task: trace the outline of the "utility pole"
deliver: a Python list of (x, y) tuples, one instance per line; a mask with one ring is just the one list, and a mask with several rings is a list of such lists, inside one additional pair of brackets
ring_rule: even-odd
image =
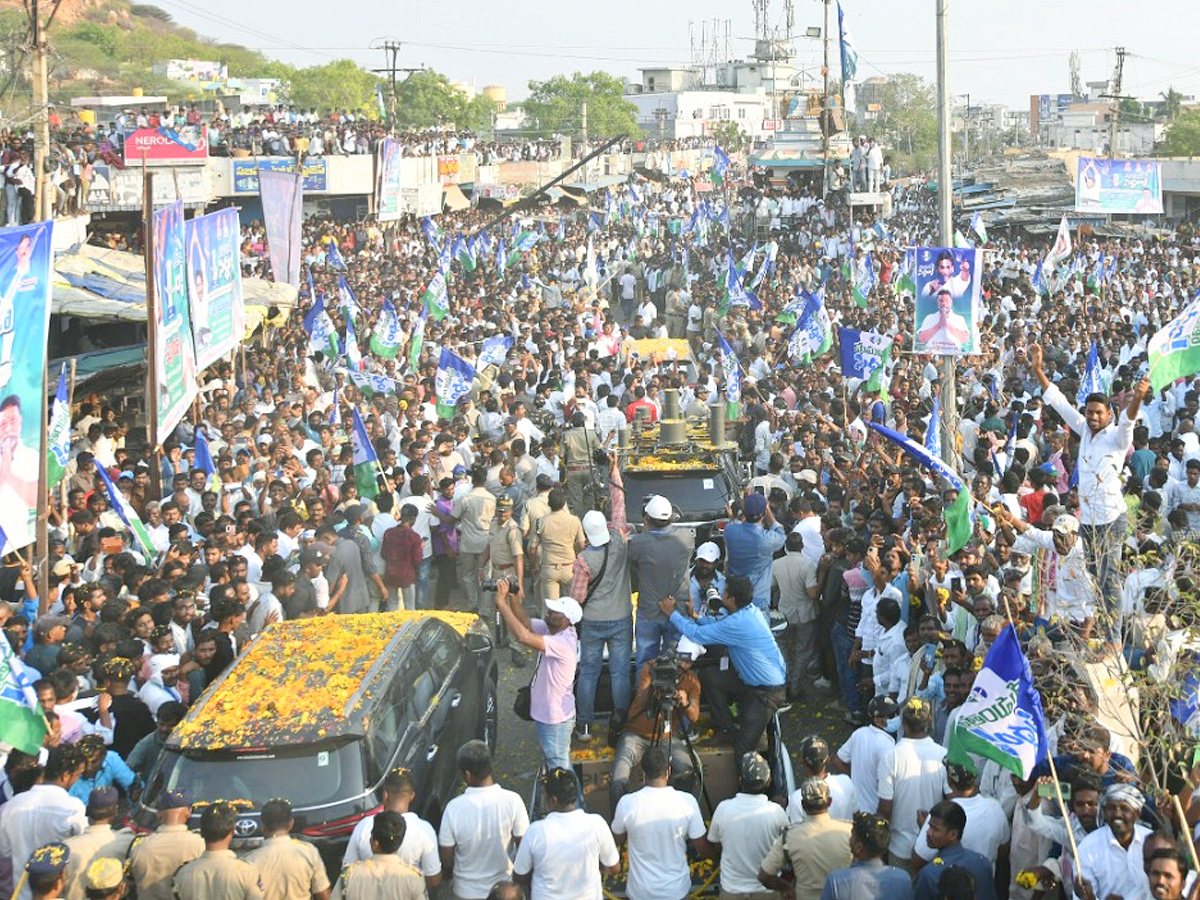
[(588, 128), (587, 105), (586, 101), (581, 103), (581, 132), (582, 142), (586, 145), (588, 138)]
[[(936, 8), (936, 57), (938, 128), (938, 233), (942, 247), (953, 247), (951, 149), (951, 110), (948, 71), (948, 39), (947, 10), (950, 0), (934, 0)], [(942, 451), (944, 459), (951, 468), (957, 470), (959, 462), (956, 444), (958, 417), (956, 394), (956, 373), (955, 356), (941, 356), (939, 363), (939, 372), (941, 381), (940, 402), (942, 413)]]
[(46, 35), (58, 11), (62, 0), (51, 0), (49, 15), (42, 22), (42, 12), (47, 4), (38, 0), (28, 0), (26, 7), (30, 22), (32, 49), (32, 79), (34, 96), (35, 136), (35, 150), (33, 164), (36, 178), (34, 220), (44, 221), (52, 218), (52, 201), (46, 169), (50, 146), (47, 46)]
[(824, 0), (823, 51), (823, 89), (820, 121), (823, 139), (822, 144), (823, 167), (822, 198), (827, 198), (829, 183), (829, 163), (830, 133), (832, 129), (832, 119), (830, 107), (829, 88), (829, 33), (831, 0)]
[(1123, 65), (1126, 52), (1124, 47), (1115, 47), (1115, 53), (1117, 59), (1113, 76), (1111, 94), (1101, 96), (1106, 99), (1111, 99), (1113, 105), (1110, 117), (1110, 141), (1108, 155), (1110, 159), (1117, 159), (1116, 144), (1120, 115), (1120, 103), (1126, 99), (1132, 99), (1122, 95)]
[(409, 67), (398, 66), (398, 59), (402, 46), (402, 42), (390, 39), (385, 39), (380, 43), (373, 45), (371, 49), (380, 49), (384, 51), (387, 62), (386, 67), (370, 70), (376, 74), (386, 75), (389, 79), (388, 124), (394, 126), (396, 117), (397, 89), (397, 76), (402, 73), (406, 75), (405, 82), (413, 73), (425, 70), (425, 66)]

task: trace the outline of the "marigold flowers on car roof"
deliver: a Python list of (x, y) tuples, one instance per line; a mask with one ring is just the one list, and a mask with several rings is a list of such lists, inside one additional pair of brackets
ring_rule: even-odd
[(404, 623), (419, 618), (438, 618), (462, 635), (478, 617), (471, 613), (436, 611), (403, 611), (398, 612), (303, 619), (271, 626), (251, 646), (226, 677), (208, 690), (190, 715), (177, 728), (171, 739), (183, 749), (271, 747), (298, 737), (324, 737), (354, 710), (349, 706), (371, 668)]

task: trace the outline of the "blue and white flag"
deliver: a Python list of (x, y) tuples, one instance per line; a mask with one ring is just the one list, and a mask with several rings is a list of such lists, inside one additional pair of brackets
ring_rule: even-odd
[(977, 235), (982, 243), (986, 244), (988, 240), (986, 226), (978, 212), (974, 212), (970, 225), (971, 230)]
[[(70, 460), (71, 427), (70, 402), (68, 387), (67, 365), (63, 362), (48, 427), (47, 446), (47, 485), (51, 490), (59, 484), (65, 475), (65, 470)], [(0, 550), (5, 545), (0, 541)]]
[(396, 309), (388, 299), (384, 297), (379, 318), (372, 332), (369, 342), (369, 346), (372, 352), (382, 358), (395, 358), (404, 339), (404, 336)]
[(100, 477), (104, 485), (110, 507), (115, 510), (122, 521), (136, 537), (147, 562), (152, 561), (156, 555), (148, 530), (130, 503), (116, 488), (104, 466), (95, 465), (94, 470)]
[(774, 241), (769, 241), (765, 248), (764, 260), (757, 273), (748, 287), (755, 289), (761, 284), (764, 279), (772, 274), (774, 270), (778, 248), (778, 244)]
[(341, 421), (340, 412), (340, 403), (338, 393), (338, 389), (335, 387), (332, 401), (327, 418), (329, 426), (339, 426)]
[(323, 353), (333, 359), (340, 354), (340, 345), (332, 321), (325, 309), (323, 298), (318, 296), (303, 321), (303, 325), (309, 336), (309, 352), (313, 354)]
[(883, 368), (889, 358), (893, 339), (873, 331), (865, 331), (839, 326), (838, 331), (841, 369), (843, 378), (857, 378), (864, 382), (868, 381)]
[(347, 271), (347, 266), (335, 240), (330, 239), (327, 245), (326, 252), (326, 264), (330, 267), (342, 271)]
[(1048, 756), (1049, 750), (1040, 695), (1034, 684), (1029, 663), (1021, 649), (1015, 630), (1010, 623), (998, 636), (988, 651), (981, 669), (975, 677), (970, 693), (960, 709), (948, 739), (948, 760), (975, 769), (971, 754), (994, 761), (1023, 781), (1030, 779), (1035, 767)]
[(354, 467), (354, 476), (359, 496), (363, 498), (372, 499), (379, 494), (379, 488), (377, 474), (380, 469), (378, 456), (371, 442), (360, 414), (357, 408), (352, 408), (352, 426), (349, 436), (352, 449), (352, 460)]
[(505, 276), (507, 265), (507, 255), (504, 241), (502, 238), (498, 240), (496, 259), (496, 267), (501, 278)]
[(194, 434), (194, 469), (203, 472), (211, 477), (217, 470), (212, 456), (210, 447), (204, 427), (196, 427)]
[(565, 217), (560, 217), (557, 228), (557, 234), (556, 239), (558, 243), (564, 243), (566, 236)]
[(742, 367), (732, 348), (720, 332), (717, 332), (718, 347), (721, 355), (721, 367), (726, 383), (727, 417), (731, 419), (737, 419), (740, 400), (742, 377)]
[(1035, 293), (1040, 296), (1048, 293), (1048, 289), (1043, 272), (1043, 263), (1039, 260), (1036, 266), (1032, 281), (1032, 287)]
[(1081, 407), (1085, 405), (1088, 395), (1095, 393), (1107, 393), (1106, 381), (1099, 361), (1097, 344), (1093, 340), (1090, 345), (1084, 373), (1079, 385), (1076, 396), (1076, 406)]
[(439, 251), (438, 265), (440, 272), (444, 275), (449, 274), (453, 260), (451, 240), (447, 237)]
[(642, 198), (634, 184), (630, 183), (628, 187), (628, 199), (634, 206), (642, 204)]
[(840, 52), (840, 58), (843, 86), (847, 83), (855, 80), (857, 68), (857, 54), (849, 30), (845, 27), (844, 12), (839, 1), (838, 6), (838, 21)]
[(734, 262), (731, 250), (728, 255), (726, 278), (726, 297), (728, 306), (746, 306), (754, 310), (760, 310), (762, 307), (757, 295), (742, 284), (742, 270)]
[(940, 399), (934, 396), (932, 410), (925, 434), (924, 443), (925, 448), (933, 457), (942, 458)]
[(437, 227), (429, 216), (427, 216), (421, 219), (421, 230), (432, 247), (436, 250), (440, 250), (442, 243), (442, 230)]
[(712, 172), (714, 181), (720, 183), (725, 180), (725, 176), (731, 164), (731, 160), (727, 153), (719, 146), (714, 146), (713, 153)]
[(599, 216), (596, 212), (592, 212), (589, 216), (587, 228), (588, 233), (596, 232), (601, 230), (602, 224)]
[(476, 372), (475, 366), (445, 347), (441, 353), (435, 379), (435, 387), (437, 414), (443, 418), (451, 418), (454, 414), (461, 398), (469, 394)]
[(354, 316), (360, 312), (356, 296), (344, 277), (340, 274), (338, 277), (337, 289), (339, 300), (339, 307), (345, 311), (347, 316)]
[(800, 360), (817, 356), (828, 351), (832, 345), (832, 324), (825, 306), (822, 294), (802, 293), (803, 303), (797, 314), (797, 324), (789, 340), (789, 357), (794, 360)]
[(350, 366), (353, 370), (361, 371), (363, 364), (359, 345), (355, 328), (353, 316), (347, 315), (345, 318), (346, 325), (345, 346), (345, 353)]
[(502, 366), (513, 344), (513, 338), (505, 335), (497, 335), (484, 340), (478, 357), (477, 364), (480, 369), (490, 365)]

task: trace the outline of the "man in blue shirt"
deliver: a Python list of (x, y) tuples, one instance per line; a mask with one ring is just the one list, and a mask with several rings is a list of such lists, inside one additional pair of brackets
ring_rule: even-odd
[(978, 900), (996, 900), (992, 863), (981, 854), (964, 848), (961, 843), (961, 837), (966, 825), (966, 812), (961, 806), (951, 801), (941, 801), (930, 810), (928, 824), (927, 841), (937, 854), (934, 860), (922, 868), (916, 880), (915, 900), (937, 900), (941, 895), (939, 891), (939, 880), (944, 870), (949, 867), (957, 867), (968, 871), (974, 880), (974, 897)]
[(769, 610), (771, 593), (771, 566), (774, 555), (783, 547), (786, 537), (784, 530), (775, 520), (764, 494), (750, 493), (743, 499), (743, 521), (729, 523), (724, 530), (728, 577), (745, 577), (753, 584), (753, 604), (765, 613)]
[(819, 900), (909, 900), (913, 899), (913, 886), (909, 875), (899, 868), (885, 864), (890, 840), (890, 827), (887, 820), (873, 813), (858, 812), (854, 816), (849, 848), (854, 860), (850, 867), (832, 872), (827, 879)]
[(716, 615), (715, 611), (710, 610), (706, 597), (709, 587), (714, 588), (722, 598), (725, 590), (725, 576), (716, 568), (721, 555), (719, 548), (713, 541), (708, 541), (697, 548), (690, 582), (691, 606), (696, 615)]
[[(733, 739), (738, 760), (745, 753), (755, 749), (773, 714), (785, 701), (786, 665), (765, 616), (753, 603), (753, 588), (748, 578), (731, 576), (727, 579), (723, 603), (730, 614), (718, 620), (706, 618), (693, 622), (680, 614), (674, 597), (663, 598), (658, 604), (675, 629), (696, 643), (708, 646), (719, 644), (727, 647), (732, 665), (724, 668), (710, 666), (701, 670), (701, 686), (710, 697), (710, 707), (714, 729)], [(739, 707), (738, 722), (735, 729), (730, 709), (733, 702)]]

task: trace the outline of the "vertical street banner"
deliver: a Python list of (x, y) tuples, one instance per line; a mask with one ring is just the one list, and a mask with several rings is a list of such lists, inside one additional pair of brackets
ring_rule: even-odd
[(377, 218), (380, 222), (398, 220), (404, 213), (404, 202), (401, 191), (401, 173), (402, 145), (397, 140), (383, 139), (377, 152), (377, 171), (375, 204)]
[(302, 224), (303, 175), (299, 173), (261, 171), (259, 175), (260, 190), (268, 248), (272, 265), (273, 280), (278, 283), (286, 283), (299, 287), (302, 250), (301, 234)]
[(167, 440), (198, 392), (197, 373), (188, 299), (183, 201), (177, 201), (154, 212), (153, 220), (154, 236), (153, 272), (156, 302), (156, 323), (154, 388), (157, 399), (157, 420), (154, 425), (155, 441), (160, 444)]
[(187, 249), (187, 281), (193, 339), (197, 369), (203, 370), (227, 354), (242, 341), (245, 330), (245, 317), (240, 264), (240, 227), (237, 210), (230, 208), (207, 215), (195, 217), (184, 224)]
[(27, 546), (34, 541), (40, 460), (47, 451), (45, 436), (40, 427), (41, 405), (46, 402), (45, 368), (51, 297), (52, 222), (0, 229), (0, 521), (2, 552), (7, 553)]
[(918, 248), (916, 252), (916, 290), (913, 352), (937, 355), (967, 355), (979, 352), (979, 314), (981, 307), (981, 253), (976, 248)]

